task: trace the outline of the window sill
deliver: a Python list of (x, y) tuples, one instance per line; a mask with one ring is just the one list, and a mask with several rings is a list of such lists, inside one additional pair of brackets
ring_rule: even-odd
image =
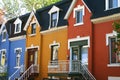
[(120, 7), (116, 7), (114, 8), (110, 8), (103, 10), (105, 11), (112, 10), (118, 8), (120, 8)]
[(13, 67), (16, 68), (20, 68), (20, 66), (15, 66), (17, 67)]
[(60, 66), (56, 65), (49, 65), (48, 68), (58, 68)]
[(5, 42), (6, 40), (7, 39), (3, 39), (2, 42)]
[(83, 24), (83, 22), (79, 23), (74, 24), (74, 26), (84, 25)]
[(106, 66), (111, 67), (120, 67), (120, 63), (115, 63), (117, 64), (109, 64)]
[(37, 35), (35, 34), (31, 34), (28, 36), (32, 36), (30, 37)]

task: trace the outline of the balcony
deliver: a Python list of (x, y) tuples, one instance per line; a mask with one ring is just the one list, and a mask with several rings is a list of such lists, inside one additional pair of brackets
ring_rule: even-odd
[(87, 65), (85, 65), (78, 60), (71, 60), (73, 61), (66, 60), (62, 60), (60, 61), (50, 61), (48, 65), (48, 76), (57, 76), (68, 77), (79, 76), (80, 77), (81, 75), (81, 79), (88, 80), (96, 80), (94, 77), (89, 71), (86, 66)]

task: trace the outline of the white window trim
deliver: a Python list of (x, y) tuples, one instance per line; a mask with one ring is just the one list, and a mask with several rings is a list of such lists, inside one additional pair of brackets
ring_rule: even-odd
[[(83, 6), (79, 5), (75, 8), (74, 9), (73, 14), (73, 18), (76, 18), (76, 11), (78, 11), (82, 9), (83, 11), (83, 17), (85, 14), (85, 8), (83, 4)], [(85, 23), (83, 22), (77, 23), (75, 22), (74, 26), (84, 25), (83, 24)], [(83, 18), (83, 20), (84, 20), (84, 19)]]
[(7, 36), (7, 32), (8, 31), (4, 30), (2, 32), (2, 42), (5, 42), (6, 41), (6, 37), (4, 40), (3, 37), (3, 33), (6, 32), (6, 36)]
[(83, 37), (77, 36), (77, 38), (68, 39), (68, 48), (69, 50), (71, 46), (70, 45), (71, 42), (80, 41), (84, 40), (88, 40), (88, 45), (82, 46), (85, 47), (90, 47), (90, 36)]
[[(16, 54), (16, 50), (21, 50), (21, 53), (22, 53), (22, 48), (16, 48), (14, 49), (14, 52)], [(14, 68), (20, 68), (20, 65), (19, 66), (15, 66)], [(22, 55), (20, 54), (20, 56)], [(20, 57), (21, 58), (21, 57)], [(15, 60), (16, 61), (16, 60)], [(15, 62), (16, 63), (16, 62)], [(16, 65), (16, 64), (15, 64)]]
[[(22, 21), (18, 18), (17, 18), (15, 22), (14, 21), (15, 27), (14, 33), (16, 34), (21, 32)], [(17, 24), (21, 24), (19, 25), (20, 29), (17, 33), (16, 30)]]
[(110, 45), (109, 44), (109, 38), (114, 36), (118, 36), (117, 35), (116, 31), (112, 30), (114, 31), (111, 33), (106, 34), (106, 46)]
[(56, 28), (58, 23), (59, 17), (59, 13), (60, 9), (58, 7), (54, 6), (53, 6), (48, 13), (50, 17), (49, 24), (49, 30), (51, 28), (51, 24), (52, 18), (51, 20), (52, 13), (58, 12), (57, 13), (57, 19), (56, 26), (55, 26)]
[[(115, 8), (109, 8), (109, 0), (105, 0), (105, 10), (110, 10)], [(118, 7), (120, 7), (120, 0), (118, 0)]]
[[(117, 32), (113, 30), (113, 32), (111, 33), (106, 34), (106, 46), (110, 45), (109, 44), (109, 38), (116, 37), (117, 36)], [(120, 67), (120, 63), (110, 63), (106, 65), (109, 67)]]
[(56, 43), (56, 41), (53, 41), (53, 43), (49, 45), (49, 48), (51, 48), (51, 46), (58, 45), (58, 49), (60, 47), (60, 43)]
[(108, 80), (120, 80), (120, 77), (114, 76), (108, 76)]

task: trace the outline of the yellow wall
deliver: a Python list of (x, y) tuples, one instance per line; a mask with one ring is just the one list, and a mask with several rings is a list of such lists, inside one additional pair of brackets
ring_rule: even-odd
[[(41, 39), (40, 28), (41, 28), (37, 22), (35, 17), (33, 16), (30, 22), (29, 21), (29, 25), (26, 32), (27, 36), (26, 34), (26, 47), (27, 49), (37, 47), (38, 48), (39, 46), (38, 53), (38, 62), (37, 60), (38, 64), (40, 64), (40, 53)], [(35, 35), (31, 35), (31, 23), (32, 23), (35, 22), (37, 23), (36, 27), (37, 25), (36, 30), (36, 34)], [(28, 54), (26, 50), (26, 57), (25, 58), (26, 62), (25, 60), (26, 63), (25, 63), (27, 67), (27, 62), (28, 62), (27, 60), (28, 58)], [(40, 66), (41, 65), (39, 65), (39, 66)]]
[(42, 58), (41, 62), (42, 60), (41, 65), (41, 74), (40, 72), (41, 75), (41, 80), (42, 80), (42, 78), (48, 78), (47, 73), (48, 75), (48, 62), (50, 61), (51, 57), (51, 50), (49, 46), (51, 43), (52, 45), (55, 40), (56, 43), (60, 43), (60, 47), (58, 49), (58, 60), (66, 60), (67, 58), (67, 28), (65, 28), (63, 29), (50, 32), (46, 33), (48, 32), (42, 34), (42, 47), (41, 51), (42, 49), (41, 60)]

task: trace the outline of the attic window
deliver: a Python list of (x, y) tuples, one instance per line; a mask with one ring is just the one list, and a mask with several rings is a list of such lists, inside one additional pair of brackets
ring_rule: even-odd
[(54, 6), (53, 6), (48, 13), (50, 16), (49, 25), (49, 29), (52, 28), (57, 27), (59, 18), (59, 13), (60, 9), (58, 7)]
[(6, 39), (7, 33), (5, 29), (2, 33), (2, 41), (6, 41)]
[(35, 34), (36, 32), (36, 23), (32, 23), (31, 26), (31, 34)]
[(57, 20), (57, 12), (53, 13), (51, 15), (51, 28), (56, 26)]
[(17, 19), (14, 23), (15, 25), (15, 29), (14, 33), (16, 34), (21, 32), (21, 25), (22, 23), (20, 19), (18, 17)]
[(84, 10), (84, 6), (82, 6), (78, 5), (75, 9), (74, 7), (74, 11), (73, 18), (75, 18), (75, 22), (74, 26), (82, 25), (83, 23)]
[(120, 7), (120, 0), (106, 0), (106, 10), (116, 8)]

